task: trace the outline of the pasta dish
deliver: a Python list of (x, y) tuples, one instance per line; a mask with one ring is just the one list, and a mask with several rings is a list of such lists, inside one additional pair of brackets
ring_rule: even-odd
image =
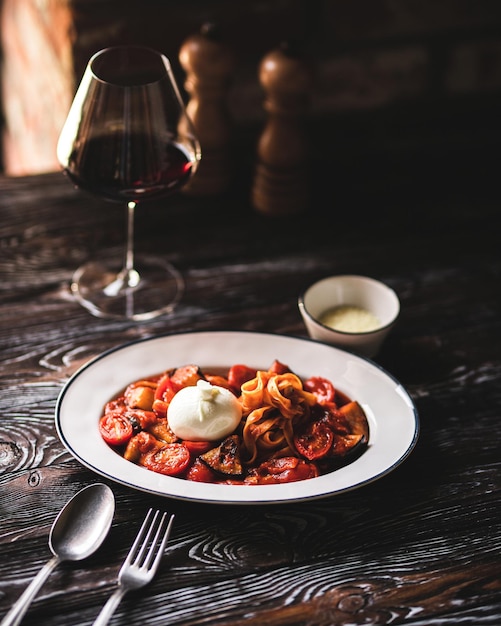
[(99, 420), (100, 434), (107, 444), (129, 461), (153, 471), (191, 481), (246, 485), (285, 483), (308, 479), (330, 472), (352, 461), (365, 451), (369, 443), (369, 426), (365, 413), (357, 401), (346, 396), (325, 378), (318, 376), (303, 379), (276, 359), (268, 369), (257, 370), (242, 364), (234, 364), (224, 373), (204, 371), (197, 365), (184, 365), (155, 376), (131, 382), (125, 390), (107, 403)]

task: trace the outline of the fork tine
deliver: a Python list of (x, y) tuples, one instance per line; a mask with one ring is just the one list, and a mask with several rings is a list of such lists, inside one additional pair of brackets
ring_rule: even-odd
[[(157, 510), (155, 512), (152, 520), (150, 520), (152, 512), (152, 509), (150, 508), (140, 530), (144, 530), (149, 521), (149, 526), (146, 535), (142, 540), (142, 545), (135, 559), (134, 558), (134, 562), (139, 568), (146, 562), (142, 559), (148, 559), (148, 555), (154, 547), (156, 539), (150, 544), (151, 538), (154, 531), (156, 521), (160, 512)], [(148, 553), (146, 551), (148, 550), (148, 546), (150, 546)]]
[[(131, 564), (132, 561), (136, 556), (137, 549), (140, 543), (143, 542), (143, 538), (152, 513), (152, 509), (150, 508), (147, 513), (145, 518), (141, 526), (122, 566), (122, 569)], [(141, 547), (140, 553), (142, 552), (144, 553), (146, 543), (145, 541)], [(151, 534), (151, 527), (150, 532)]]
[[(166, 527), (165, 524), (167, 517), (167, 513), (164, 512), (160, 521), (156, 535), (145, 563), (146, 567), (151, 567), (151, 569), (156, 570), (163, 555), (165, 547), (169, 538), (169, 537), (174, 518), (172, 514)], [(162, 533), (163, 533), (163, 538), (156, 552), (156, 557), (154, 548), (155, 548)], [(151, 565), (151, 559), (155, 556), (153, 563)]]
[[(132, 564), (138, 567), (157, 568), (168, 540), (175, 515), (171, 515), (167, 526), (165, 527), (166, 518), (168, 513), (164, 512), (159, 523), (154, 537), (152, 538), (160, 511), (156, 510), (153, 516), (153, 509), (150, 508), (127, 556), (122, 567), (124, 568)], [(157, 545), (163, 532), (164, 533), (160, 546)], [(138, 552), (139, 543), (141, 546)]]

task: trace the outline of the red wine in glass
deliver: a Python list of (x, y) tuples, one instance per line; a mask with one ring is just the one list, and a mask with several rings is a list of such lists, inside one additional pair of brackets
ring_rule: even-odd
[(170, 312), (182, 293), (183, 281), (178, 271), (164, 258), (138, 256), (134, 250), (134, 218), (136, 205), (145, 201), (166, 197), (178, 192), (194, 174), (201, 156), (200, 148), (167, 58), (159, 52), (140, 46), (117, 46), (97, 52), (89, 61), (60, 135), (57, 152), (63, 170), (76, 186), (106, 200), (125, 203), (127, 207), (127, 245), (121, 257), (89, 262), (76, 270), (72, 280), (72, 291), (80, 303), (97, 316), (141, 320), (146, 320)]
[[(171, 194), (185, 185), (191, 177), (192, 161), (182, 146), (156, 139), (154, 148), (150, 144), (148, 136), (138, 134), (127, 137), (127, 146), (123, 134), (110, 134), (94, 138), (74, 149), (65, 168), (65, 172), (76, 186), (113, 201), (137, 201), (157, 198)], [(117, 178), (113, 156), (125, 150), (128, 154), (127, 162), (123, 164), (123, 174)], [(153, 159), (151, 153), (159, 157)]]

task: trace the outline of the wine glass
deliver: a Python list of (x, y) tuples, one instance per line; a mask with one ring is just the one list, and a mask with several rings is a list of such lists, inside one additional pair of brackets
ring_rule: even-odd
[(58, 159), (68, 177), (77, 187), (113, 202), (125, 202), (127, 209), (127, 231), (125, 253), (85, 264), (74, 272), (71, 289), (78, 301), (96, 316), (135, 320), (147, 320), (171, 311), (184, 289), (184, 283), (179, 271), (163, 258), (134, 254), (134, 220), (136, 206), (145, 201), (170, 196), (184, 186), (195, 172), (201, 156), (200, 146), (187, 113), (169, 61), (163, 54), (147, 47), (131, 45), (108, 47), (93, 55), (87, 65), (59, 138), (57, 149)]

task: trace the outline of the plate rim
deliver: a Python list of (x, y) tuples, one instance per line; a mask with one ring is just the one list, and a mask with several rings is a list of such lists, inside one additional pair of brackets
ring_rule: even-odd
[[(392, 472), (406, 460), (416, 446), (420, 433), (420, 421), (417, 408), (409, 393), (396, 377), (378, 363), (367, 357), (306, 337), (290, 334), (251, 330), (189, 330), (181, 332), (168, 332), (135, 339), (113, 346), (92, 357), (75, 371), (64, 384), (57, 398), (54, 417), (57, 434), (62, 444), (75, 460), (88, 469), (114, 482), (141, 492), (182, 501), (207, 504), (240, 505), (256, 505), (287, 504), (328, 498), (361, 488), (378, 480)], [(117, 476), (89, 461), (77, 451), (66, 435), (61, 416), (68, 393), (82, 375), (103, 360), (133, 347), (148, 343), (186, 337), (196, 335), (213, 338), (217, 335), (229, 337), (259, 336), (266, 339), (282, 339), (322, 347), (328, 352), (364, 363), (394, 384), (403, 397), (413, 423), (413, 433), (405, 450), (390, 464), (380, 471), (371, 476), (344, 487), (329, 491), (314, 491), (306, 495), (280, 495), (275, 491), (287, 492), (291, 491), (291, 487), (300, 483), (286, 483), (278, 485), (249, 485), (245, 486), (211, 485), (211, 489), (222, 487), (226, 490), (244, 490), (248, 493), (252, 494), (252, 498), (204, 497), (169, 492), (154, 486), (138, 485), (136, 481)], [(181, 482), (186, 485), (193, 485), (189, 481), (172, 477), (161, 477)], [(154, 477), (150, 482), (154, 484), (155, 472), (140, 468)], [(105, 445), (113, 455), (121, 457)], [(205, 483), (192, 483), (196, 485), (205, 485)], [(344, 467), (350, 467), (351, 463)], [(310, 481), (298, 481), (302, 483)]]

